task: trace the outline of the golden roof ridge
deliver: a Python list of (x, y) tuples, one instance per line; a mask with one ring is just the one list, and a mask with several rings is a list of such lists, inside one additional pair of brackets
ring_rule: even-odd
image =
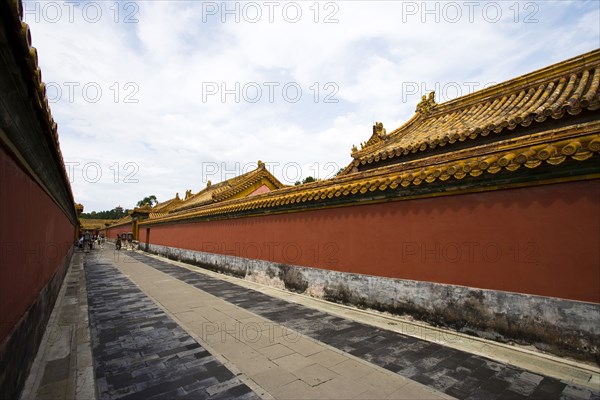
[(209, 216), (226, 216), (232, 213), (253, 210), (266, 210), (282, 206), (317, 201), (328, 201), (335, 198), (348, 196), (403, 187), (425, 185), (438, 181), (445, 181), (451, 178), (460, 180), (468, 176), (477, 177), (485, 173), (495, 174), (503, 170), (513, 173), (520, 169), (534, 169), (544, 165), (558, 166), (569, 159), (577, 161), (585, 161), (594, 155), (600, 153), (600, 120), (586, 124), (581, 124), (574, 130), (570, 127), (534, 135), (527, 141), (517, 138), (507, 139), (502, 142), (479, 146), (475, 154), (472, 149), (462, 149), (458, 158), (450, 158), (446, 155), (433, 156), (428, 160), (414, 160), (335, 178), (292, 187), (288, 187), (251, 197), (228, 200), (167, 215), (151, 222), (160, 223)]
[(215, 184), (211, 184), (185, 201), (178, 207), (173, 210), (172, 213), (177, 213), (203, 206), (210, 203), (222, 201), (241, 192), (250, 185), (263, 178), (268, 179), (275, 187), (285, 187), (282, 183), (267, 170), (265, 164), (259, 160), (257, 168), (226, 180)]
[(588, 69), (600, 63), (600, 49), (596, 49), (579, 55), (521, 75), (488, 87), (442, 103), (438, 103), (434, 111), (432, 111), (432, 116), (443, 113), (459, 104), (463, 103), (461, 107), (474, 102), (478, 103), (486, 99), (493, 98), (498, 95), (498, 92), (504, 92), (506, 88), (529, 86), (541, 82), (559, 78), (569, 72), (573, 72), (573, 69), (580, 70)]
[[(574, 58), (474, 93), (440, 104), (436, 104), (426, 115), (418, 111), (410, 120), (387, 135), (382, 141), (352, 154), (354, 166), (363, 165), (424, 150), (500, 132), (505, 129), (512, 130), (519, 126), (528, 126), (533, 122), (543, 122), (548, 118), (559, 119), (567, 114), (576, 115), (584, 109), (593, 110), (600, 108), (600, 49)], [(478, 98), (478, 102), (470, 101)], [(526, 82), (531, 86), (524, 86)]]

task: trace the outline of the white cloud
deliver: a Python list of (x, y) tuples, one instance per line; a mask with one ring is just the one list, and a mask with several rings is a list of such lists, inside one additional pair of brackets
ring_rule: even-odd
[[(260, 159), (272, 163), (275, 175), (293, 184), (296, 166), (302, 168), (302, 177), (319, 171), (321, 177), (331, 175), (331, 165), (342, 167), (350, 162), (350, 147), (368, 139), (374, 120), (383, 121), (389, 132), (411, 117), (423, 91), (435, 89), (441, 101), (467, 93), (473, 82), (482, 85), (499, 82), (599, 47), (598, 7), (592, 2), (497, 2), (501, 14), (496, 22), (493, 5), (454, 2), (460, 15), (443, 2), (319, 2), (318, 23), (313, 2), (298, 2), (303, 12), (297, 23), (289, 22), (295, 8), (280, 2), (269, 23), (267, 3), (257, 2), (262, 14), (260, 21), (251, 23), (256, 9), (246, 3), (228, 2), (229, 9), (238, 6), (240, 23), (235, 23), (235, 15), (227, 14), (225, 24), (221, 20), (222, 2), (168, 1), (122, 2), (117, 15), (112, 2), (86, 2), (75, 8), (72, 23), (64, 4), (62, 18), (53, 18), (45, 2), (26, 2), (26, 20), (32, 27), (33, 42), (38, 50), (43, 77), (56, 101), (51, 108), (58, 124), (64, 160), (79, 164), (72, 181), (76, 200), (83, 203), (87, 211), (110, 209), (119, 204), (127, 208), (151, 193), (163, 201), (190, 188), (196, 193), (210, 179), (214, 182), (248, 170), (243, 167)], [(303, 89), (299, 102), (292, 103), (281, 90), (290, 81)], [(82, 175), (84, 165), (90, 172), (99, 164), (103, 175), (98, 182)], [(92, 24), (90, 16), (97, 6), (103, 7), (101, 17)], [(222, 100), (221, 89), (235, 90), (237, 82), (239, 102), (231, 92)], [(252, 104), (256, 87), (262, 88), (260, 100)], [(273, 82), (273, 100), (269, 102), (269, 82)], [(219, 88), (215, 95), (206, 94), (206, 88)], [(323, 102), (328, 93), (337, 103)], [(338, 23), (323, 23), (327, 15)], [(220, 171), (208, 176), (215, 164)], [(138, 22), (123, 23), (126, 16)], [(75, 88), (71, 100), (68, 84)], [(128, 173), (134, 182), (123, 182)], [(56, 85), (63, 91), (58, 99)]]

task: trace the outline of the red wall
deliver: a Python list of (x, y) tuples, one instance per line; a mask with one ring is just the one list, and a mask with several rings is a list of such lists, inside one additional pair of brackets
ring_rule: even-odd
[(116, 227), (112, 227), (106, 230), (106, 237), (111, 239), (116, 240), (118, 234), (119, 235), (120, 235), (124, 233), (132, 232), (132, 225), (130, 222), (129, 224), (121, 226)]
[(61, 210), (41, 188), (9, 157), (4, 148), (0, 147), (0, 224), (0, 343), (4, 340), (38, 295), (40, 291), (50, 280), (53, 275), (63, 263), (74, 241), (75, 229)]
[[(594, 302), (600, 302), (600, 180), (594, 180), (488, 192), (412, 200), (238, 219), (153, 226), (150, 232), (150, 243), (162, 245), (313, 267), (396, 278), (452, 284)], [(146, 242), (146, 226), (142, 225), (139, 230), (140, 242)]]

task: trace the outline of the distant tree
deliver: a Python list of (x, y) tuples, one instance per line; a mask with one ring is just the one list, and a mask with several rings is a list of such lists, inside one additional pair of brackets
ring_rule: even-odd
[(112, 210), (102, 211), (97, 212), (92, 210), (90, 213), (82, 213), (80, 216), (81, 219), (119, 219), (127, 215), (129, 210), (125, 209), (125, 210), (119, 207)]
[(333, 176), (336, 177), (344, 170), (344, 169), (345, 168), (340, 168), (338, 172)]
[(150, 205), (151, 207), (158, 203), (155, 195), (151, 195), (147, 197), (146, 197), (141, 200), (137, 202), (137, 207), (141, 207), (145, 205)]
[(313, 176), (308, 176), (301, 181), (303, 182), (297, 181), (293, 184), (296, 186), (303, 184), (310, 183), (310, 182), (314, 182), (317, 180), (312, 177)]

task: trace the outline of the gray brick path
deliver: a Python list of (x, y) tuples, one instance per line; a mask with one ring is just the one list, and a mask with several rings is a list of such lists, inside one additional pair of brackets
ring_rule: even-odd
[(171, 276), (270, 320), (392, 371), (460, 399), (587, 399), (600, 400), (600, 390), (593, 392), (585, 388), (475, 355), (416, 338), (381, 329), (271, 297), (259, 292), (206, 276), (140, 253), (126, 253), (131, 257)]
[(203, 348), (128, 279), (111, 264), (100, 260), (97, 254), (89, 254), (85, 261), (92, 345), (97, 386), (100, 399), (210, 399), (254, 399), (258, 397), (230, 371)]

